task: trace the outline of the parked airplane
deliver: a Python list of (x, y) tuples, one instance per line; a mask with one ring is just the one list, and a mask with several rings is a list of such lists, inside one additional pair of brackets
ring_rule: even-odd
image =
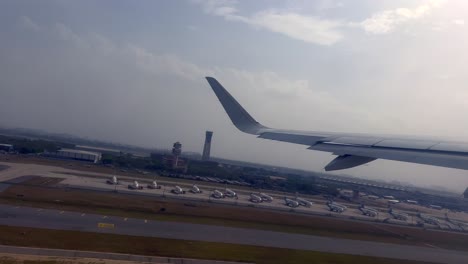
[(401, 212), (394, 211), (391, 207), (389, 210), (389, 214), (395, 218), (395, 219), (403, 221), (407, 221), (409, 219), (409, 215), (405, 213)]
[(176, 185), (171, 191), (173, 194), (184, 194), (185, 192), (181, 187)]
[(435, 217), (428, 215), (419, 213), (418, 216), (426, 223), (439, 226), (440, 224), (440, 223), (439, 219), (435, 218)]
[(398, 200), (388, 200), (388, 203), (392, 204), (396, 204), (401, 202)]
[(156, 183), (158, 182), (154, 181), (146, 186), (148, 187), (146, 188), (153, 189), (161, 189), (161, 186)]
[(362, 213), (364, 215), (372, 217), (376, 217), (378, 214), (378, 210), (373, 208), (368, 207), (363, 205), (362, 204), (359, 208), (359, 209)]
[(299, 203), (296, 201), (292, 199), (285, 197), (285, 204), (290, 207), (293, 207), (294, 208), (299, 206)]
[(210, 195), (214, 198), (215, 198), (219, 199), (224, 198), (224, 194), (220, 191), (218, 190), (214, 190), (212, 194)]
[(325, 167), (326, 171), (340, 170), (354, 167), (368, 163), (377, 159), (384, 159), (453, 168), (468, 170), (468, 143), (453, 142), (434, 139), (396, 136), (326, 132), (319, 132), (313, 131), (309, 132), (275, 129), (264, 126), (255, 120), (226, 90), (214, 77), (205, 77), (235, 126), (243, 132), (256, 135), (261, 138), (305, 145), (312, 150), (330, 152), (338, 156)]
[(296, 197), (296, 201), (300, 204), (299, 205), (307, 207), (311, 207), (313, 203), (313, 202), (306, 200), (302, 198)]
[(116, 176), (111, 177), (113, 178), (107, 180), (107, 183), (110, 184), (115, 185), (119, 184), (119, 182)]
[(250, 198), (249, 200), (254, 203), (261, 203), (263, 201), (262, 197), (259, 196), (255, 194), (250, 194)]
[(343, 212), (348, 208), (344, 205), (343, 205), (336, 203), (332, 201), (328, 201), (330, 202), (327, 202), (327, 206), (329, 207), (329, 210), (334, 212), (341, 213)]
[(197, 185), (193, 185), (191, 189), (190, 190), (191, 193), (202, 193), (202, 190), (200, 189), (199, 188)]
[(136, 189), (140, 190), (143, 189), (143, 186), (139, 185), (140, 184), (136, 181), (134, 181), (133, 184), (129, 184), (128, 187), (130, 189)]
[(260, 197), (262, 201), (267, 202), (271, 202), (273, 201), (273, 197), (267, 194), (263, 193), (259, 193), (259, 197)]
[(228, 197), (233, 198), (237, 197), (237, 193), (230, 189), (226, 188), (224, 194), (224, 196)]
[(416, 205), (419, 203), (417, 201), (413, 200), (406, 200), (406, 203), (410, 204), (414, 204)]

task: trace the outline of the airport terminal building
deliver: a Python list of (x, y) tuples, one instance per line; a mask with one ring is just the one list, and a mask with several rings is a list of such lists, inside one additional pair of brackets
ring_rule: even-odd
[(96, 163), (100, 161), (101, 159), (101, 153), (88, 151), (72, 149), (61, 149), (55, 152), (51, 152), (43, 153), (46, 155), (50, 157), (52, 157), (64, 159), (69, 159), (78, 160)]

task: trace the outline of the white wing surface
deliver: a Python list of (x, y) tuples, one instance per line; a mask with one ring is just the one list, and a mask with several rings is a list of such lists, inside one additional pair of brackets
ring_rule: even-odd
[(378, 159), (382, 159), (415, 163), (468, 170), (468, 143), (447, 141), (414, 137), (384, 136), (364, 134), (306, 131), (283, 130), (265, 127), (254, 119), (229, 93), (215, 78), (207, 77), (206, 78), (234, 125), (243, 132), (256, 135), (261, 138), (299, 144), (308, 146), (308, 149), (333, 153), (338, 156), (324, 168), (328, 171), (345, 169), (358, 166)]

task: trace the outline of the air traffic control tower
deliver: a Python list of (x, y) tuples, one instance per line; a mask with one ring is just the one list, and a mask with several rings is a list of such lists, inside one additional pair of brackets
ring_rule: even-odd
[(203, 150), (202, 159), (203, 161), (207, 161), (210, 159), (210, 155), (211, 143), (213, 132), (211, 131), (206, 131), (205, 142)]

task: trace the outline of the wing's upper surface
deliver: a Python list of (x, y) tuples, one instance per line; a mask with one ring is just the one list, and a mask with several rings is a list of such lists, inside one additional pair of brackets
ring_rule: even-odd
[(377, 159), (383, 159), (431, 165), (468, 170), (468, 143), (452, 142), (433, 139), (426, 139), (414, 137), (383, 136), (362, 134), (324, 132), (312, 132), (274, 129), (266, 127), (255, 120), (226, 90), (217, 80), (211, 77), (206, 77), (210, 85), (233, 123), (238, 129), (244, 132), (257, 135), (261, 138), (305, 145), (312, 150), (330, 152), (339, 156), (324, 168), (329, 171), (350, 168), (364, 164)]

